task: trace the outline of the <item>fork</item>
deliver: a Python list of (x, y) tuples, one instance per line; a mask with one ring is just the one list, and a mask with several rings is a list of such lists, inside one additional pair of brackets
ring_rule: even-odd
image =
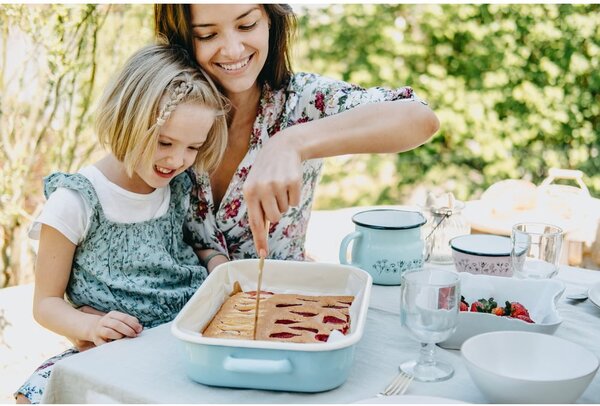
[(396, 377), (392, 381), (383, 391), (377, 394), (377, 397), (397, 395), (403, 395), (406, 391), (413, 380), (414, 376), (408, 374), (402, 371), (400, 371)]

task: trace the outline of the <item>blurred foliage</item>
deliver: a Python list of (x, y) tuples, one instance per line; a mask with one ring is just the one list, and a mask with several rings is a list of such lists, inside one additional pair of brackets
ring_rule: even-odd
[[(93, 103), (110, 75), (135, 48), (152, 41), (153, 29), (149, 14), (149, 6), (69, 5), (16, 5), (0, 5), (0, 286), (15, 285), (30, 280), (32, 273), (32, 248), (26, 234), (32, 218), (38, 213), (44, 201), (42, 190), (42, 177), (57, 170), (72, 172), (90, 161), (94, 155), (100, 152), (92, 131)], [(121, 38), (135, 38), (135, 41), (122, 41)]]
[[(416, 185), (439, 191), (452, 191), (460, 199), (474, 198), (493, 183), (507, 178), (526, 179), (538, 185), (552, 167), (579, 169), (587, 175), (584, 180), (594, 196), (600, 195), (599, 129), (600, 123), (600, 5), (510, 5), (506, 4), (460, 5), (361, 5), (354, 4), (326, 7), (308, 7), (300, 19), (301, 44), (298, 50), (299, 67), (363, 85), (396, 87), (407, 84), (414, 87), (420, 97), (426, 99), (441, 121), (441, 129), (429, 143), (417, 149), (391, 157), (354, 156), (328, 160), (317, 200), (317, 206), (375, 204), (394, 204), (406, 202)], [(337, 187), (347, 173), (363, 173), (375, 180), (342, 188)], [(391, 180), (387, 175), (391, 162), (396, 167)]]
[[(460, 199), (475, 198), (493, 182), (509, 178), (524, 178), (539, 184), (551, 166), (581, 170), (587, 175), (584, 180), (594, 195), (600, 195), (599, 127), (600, 107), (600, 5), (500, 5), (467, 5), (352, 4), (324, 6), (298, 6), (299, 28), (294, 61), (296, 71), (310, 71), (362, 85), (396, 87), (409, 84), (428, 102), (441, 120), (441, 130), (428, 144), (407, 153), (386, 155), (347, 156), (328, 159), (314, 206), (320, 209), (357, 205), (407, 203), (417, 190), (452, 191)], [(53, 171), (75, 171), (101, 154), (92, 131), (93, 104), (107, 80), (134, 50), (152, 41), (153, 29), (152, 6), (147, 4), (120, 5), (30, 5), (0, 4), (0, 286), (17, 284), (31, 279), (33, 250), (26, 236), (27, 227), (43, 205), (41, 177)]]

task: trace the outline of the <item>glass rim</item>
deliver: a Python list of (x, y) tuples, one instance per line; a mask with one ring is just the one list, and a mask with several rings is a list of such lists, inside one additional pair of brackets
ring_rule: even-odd
[(453, 275), (455, 279), (450, 282), (439, 283), (433, 282), (427, 282), (428, 285), (438, 287), (443, 287), (455, 285), (455, 284), (460, 282), (460, 273), (445, 269), (429, 268), (425, 269), (419, 268), (414, 268), (408, 270), (403, 273), (401, 278), (403, 282), (405, 281), (408, 283), (424, 283), (416, 280), (408, 280), (406, 276), (412, 274), (420, 273), (425, 272), (439, 272)]
[[(513, 225), (512, 230), (513, 232), (517, 232), (543, 236), (545, 235), (550, 236), (554, 236), (559, 235), (564, 233), (562, 228), (553, 224), (538, 222), (522, 222)], [(526, 231), (517, 228), (520, 226), (533, 226), (550, 227), (556, 231)]]

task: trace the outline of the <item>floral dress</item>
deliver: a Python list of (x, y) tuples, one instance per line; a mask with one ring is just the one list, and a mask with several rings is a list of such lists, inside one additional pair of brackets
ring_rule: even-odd
[[(212, 248), (224, 253), (232, 259), (257, 258), (248, 219), (247, 208), (242, 192), (244, 182), (261, 149), (274, 136), (287, 127), (333, 115), (363, 104), (403, 99), (409, 101), (420, 101), (409, 86), (391, 90), (378, 87), (366, 89), (354, 85), (313, 74), (298, 73), (293, 75), (285, 88), (274, 90), (267, 85), (263, 86), (257, 117), (254, 123), (248, 152), (239, 165), (218, 208), (214, 206), (209, 176), (205, 173), (196, 173), (190, 204), (190, 215), (186, 224), (187, 239), (197, 249)], [(305, 260), (304, 242), (316, 185), (323, 165), (322, 158), (303, 161), (303, 174), (300, 205), (285, 212), (278, 223), (271, 224), (269, 231), (269, 257), (273, 259)]]

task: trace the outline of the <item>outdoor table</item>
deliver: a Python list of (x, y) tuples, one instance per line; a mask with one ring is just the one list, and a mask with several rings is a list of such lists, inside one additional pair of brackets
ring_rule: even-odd
[[(212, 387), (191, 381), (185, 374), (183, 346), (170, 332), (170, 323), (145, 331), (137, 338), (119, 340), (70, 357), (56, 364), (43, 399), (45, 403), (347, 403), (372, 398), (388, 384), (397, 372), (398, 365), (403, 361), (417, 356), (419, 345), (400, 324), (399, 311), (399, 286), (381, 286), (373, 285), (364, 335), (356, 347), (353, 367), (346, 382), (336, 389), (315, 394)], [(555, 335), (584, 346), (600, 357), (600, 309), (589, 301), (575, 302), (562, 298), (557, 305), (563, 321)], [(468, 373), (459, 351), (438, 348), (439, 359), (451, 362), (456, 374), (447, 381), (435, 383), (413, 382), (405, 395), (434, 396), (474, 403), (488, 403)], [(568, 285), (600, 282), (600, 272), (562, 266), (557, 277)], [(578, 403), (600, 403), (600, 374), (597, 374)]]

